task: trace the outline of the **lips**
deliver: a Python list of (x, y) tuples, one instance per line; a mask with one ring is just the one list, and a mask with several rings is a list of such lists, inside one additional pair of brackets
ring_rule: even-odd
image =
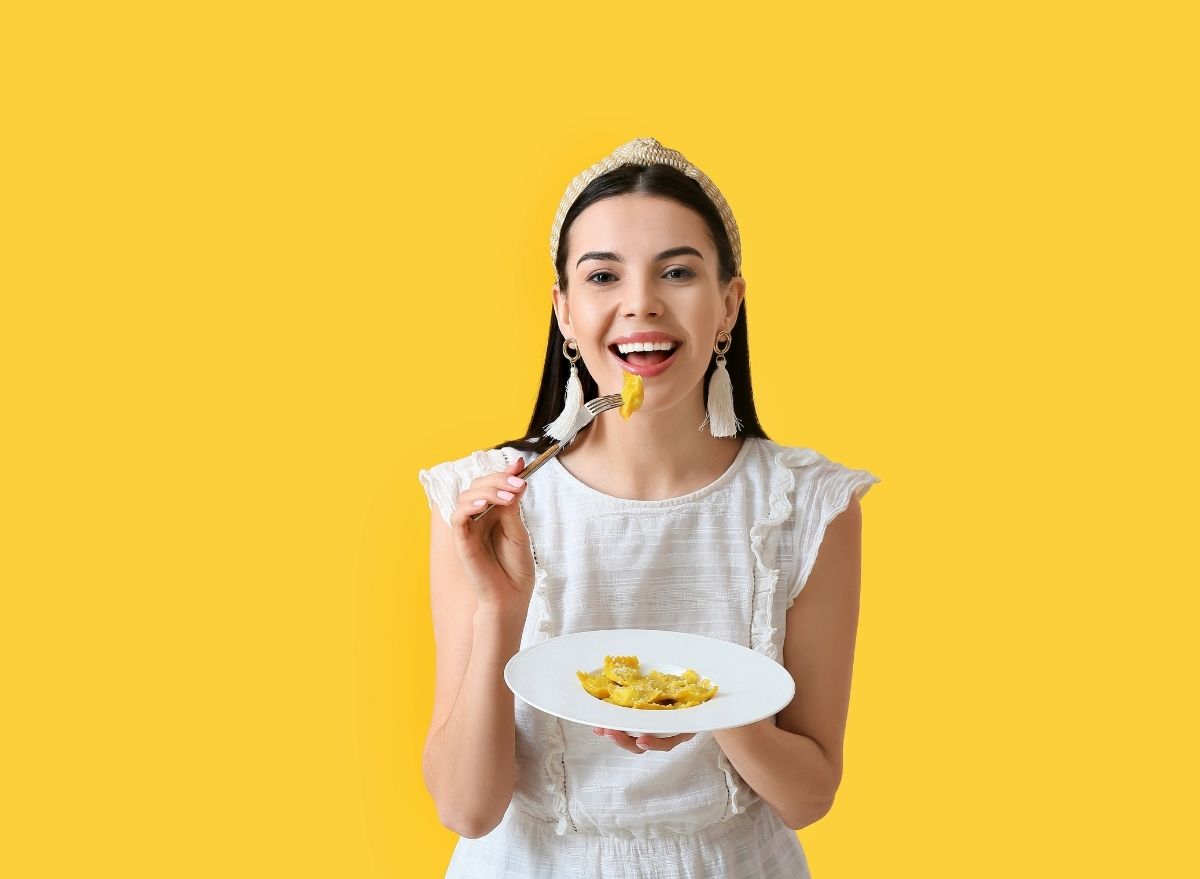
[(666, 371), (673, 363), (683, 345), (677, 345), (668, 358), (659, 364), (649, 365), (636, 365), (623, 360), (612, 348), (608, 349), (611, 355), (623, 370), (636, 374), (644, 378), (656, 377)]

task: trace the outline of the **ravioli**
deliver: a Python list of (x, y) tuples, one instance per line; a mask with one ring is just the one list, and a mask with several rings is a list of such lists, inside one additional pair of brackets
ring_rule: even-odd
[(625, 371), (621, 393), (623, 403), (619, 410), (622, 418), (626, 420), (638, 409), (642, 406), (644, 399), (644, 385), (641, 375)]
[(602, 671), (598, 673), (577, 671), (577, 675), (585, 691), (597, 699), (624, 707), (647, 710), (666, 710), (693, 707), (711, 699), (719, 688), (690, 668), (678, 675), (651, 670), (645, 677), (639, 673), (640, 664), (636, 656), (610, 656), (605, 657)]

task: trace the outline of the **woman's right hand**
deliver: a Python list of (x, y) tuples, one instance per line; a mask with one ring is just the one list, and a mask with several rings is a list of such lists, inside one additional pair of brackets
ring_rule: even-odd
[[(451, 516), (450, 523), (457, 555), (475, 592), (480, 610), (510, 614), (526, 614), (534, 583), (534, 564), (527, 531), (521, 519), (518, 504), (528, 484), (514, 476), (524, 469), (524, 462), (518, 457), (504, 470), (474, 479), (470, 487), (458, 495), (456, 508)], [(477, 523), (470, 518), (482, 511), (489, 502), (496, 506)], [(511, 476), (521, 483), (518, 487), (508, 481)]]

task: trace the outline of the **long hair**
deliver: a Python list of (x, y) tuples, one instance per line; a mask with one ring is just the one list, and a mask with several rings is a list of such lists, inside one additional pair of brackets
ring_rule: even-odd
[[(565, 216), (560, 234), (555, 270), (560, 290), (567, 294), (567, 244), (569, 231), (576, 217), (592, 204), (604, 199), (631, 193), (671, 199), (697, 212), (706, 223), (718, 254), (718, 277), (723, 287), (738, 274), (738, 267), (734, 265), (732, 247), (719, 214), (696, 180), (665, 164), (646, 165), (623, 165), (593, 180), (578, 196)], [(564, 407), (570, 365), (562, 352), (565, 341), (552, 306), (541, 384), (526, 436), (499, 443), (494, 448), (510, 447), (540, 454), (556, 441), (544, 434), (544, 428), (556, 419)], [(738, 338), (726, 355), (726, 367), (731, 381), (735, 410), (743, 425), (741, 435), (769, 439), (759, 422), (752, 394), (746, 303), (743, 297), (735, 325), (738, 329)], [(586, 401), (599, 396), (598, 386), (580, 357), (576, 363)], [(717, 366), (713, 357), (704, 376), (704, 391), (706, 400), (709, 382)]]

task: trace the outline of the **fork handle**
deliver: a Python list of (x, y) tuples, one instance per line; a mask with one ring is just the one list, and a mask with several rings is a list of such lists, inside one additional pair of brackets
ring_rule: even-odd
[[(562, 442), (557, 442), (548, 448), (524, 468), (517, 476), (521, 478), (526, 479), (561, 451), (564, 446)], [(493, 508), (496, 504), (488, 504), (482, 511), (471, 516), (471, 521), (477, 522)]]

